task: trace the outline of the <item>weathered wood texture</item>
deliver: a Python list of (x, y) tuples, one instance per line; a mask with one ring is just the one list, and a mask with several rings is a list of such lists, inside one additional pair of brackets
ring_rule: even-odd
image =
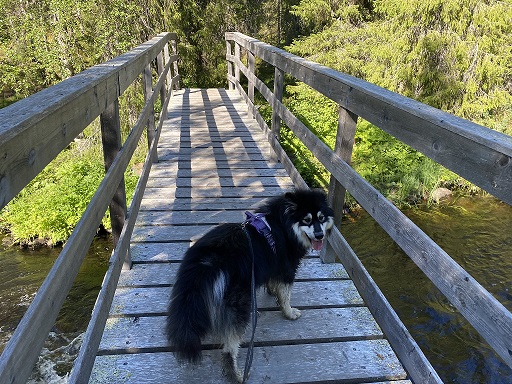
[[(158, 163), (153, 165), (130, 246), (134, 264), (131, 270), (122, 271), (91, 378), (91, 383), (194, 383), (198, 382), (225, 383), (221, 370), (218, 340), (210, 339), (204, 341), (204, 361), (196, 367), (178, 365), (164, 334), (165, 314), (179, 263), (185, 251), (194, 240), (218, 223), (244, 221), (243, 211), (253, 208), (265, 198), (282, 193), (292, 186), (281, 165), (270, 161), (268, 141), (253, 120), (249, 120), (243, 100), (235, 91), (216, 90), (186, 90), (176, 92), (160, 137)], [(317, 257), (308, 257), (302, 262), (292, 294), (292, 304), (302, 310), (303, 316), (295, 321), (285, 320), (272, 297), (263, 290), (258, 291), (259, 318), (255, 342), (255, 355), (249, 383), (387, 382), (394, 379), (401, 383), (410, 383), (400, 363), (341, 264), (322, 264)], [(258, 154), (258, 168), (245, 168), (245, 158)], [(244, 344), (239, 357), (239, 365), (243, 365), (246, 352)]]

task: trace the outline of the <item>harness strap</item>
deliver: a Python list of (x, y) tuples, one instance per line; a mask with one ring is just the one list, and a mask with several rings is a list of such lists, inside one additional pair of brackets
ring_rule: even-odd
[(246, 219), (244, 224), (248, 224), (254, 227), (259, 233), (265, 237), (269, 245), (275, 254), (276, 252), (275, 241), (272, 235), (270, 227), (265, 219), (265, 214), (261, 213), (253, 214), (251, 212), (245, 211)]

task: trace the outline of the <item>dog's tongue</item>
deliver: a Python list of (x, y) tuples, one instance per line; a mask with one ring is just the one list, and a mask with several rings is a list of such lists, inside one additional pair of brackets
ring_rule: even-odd
[(311, 242), (314, 250), (319, 251), (321, 250), (323, 245), (323, 241), (321, 240), (312, 240)]

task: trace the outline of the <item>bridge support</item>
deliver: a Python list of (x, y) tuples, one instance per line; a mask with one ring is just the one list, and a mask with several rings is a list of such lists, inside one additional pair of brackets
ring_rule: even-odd
[[(350, 164), (351, 160), (358, 116), (339, 105), (338, 126), (334, 152), (342, 158), (346, 163)], [(334, 225), (340, 230), (345, 202), (346, 189), (331, 175), (328, 196), (329, 202), (335, 212)], [(323, 248), (321, 255), (322, 261), (328, 263), (336, 261), (336, 255), (330, 244)]]
[[(113, 103), (105, 109), (105, 111), (100, 115), (100, 119), (105, 169), (107, 172), (115, 159), (122, 146), (121, 137), (120, 117), (119, 112), (119, 100), (115, 99)], [(119, 241), (121, 232), (123, 228), (127, 212), (126, 199), (125, 182), (123, 177), (109, 206), (114, 249)], [(124, 268), (131, 269), (131, 259), (129, 249), (125, 257)]]

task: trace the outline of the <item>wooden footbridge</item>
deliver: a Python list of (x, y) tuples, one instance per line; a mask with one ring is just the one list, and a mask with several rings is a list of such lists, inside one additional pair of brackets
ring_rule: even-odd
[[(131, 51), (1, 110), (0, 115), (0, 198), (2, 208), (94, 119), (100, 115), (107, 174), (0, 358), (0, 383), (25, 383), (70, 288), (103, 215), (110, 205), (115, 248), (79, 355), (69, 379), (73, 383), (225, 383), (220, 367), (220, 350), (215, 340), (205, 340), (203, 364), (191, 367), (177, 364), (163, 332), (166, 308), (180, 259), (191, 242), (219, 222), (242, 222), (244, 210), (253, 208), (264, 199), (296, 187), (307, 187), (278, 141), (281, 120), (296, 134), (331, 173), (330, 199), (340, 226), (345, 189), (369, 212), (470, 322), (507, 364), (512, 366), (512, 314), (417, 227), (349, 166), (357, 118), (361, 116), (506, 202), (512, 205), (512, 138), (300, 58), (238, 33), (226, 34), (229, 89), (179, 89), (176, 36), (166, 32)], [(336, 227), (321, 258), (312, 255), (304, 260), (293, 288), (292, 305), (302, 309), (303, 316), (294, 322), (283, 319), (274, 301), (262, 290), (258, 297), (259, 313), (250, 383), (442, 383), (435, 371)], [(340, 104), (337, 142), (333, 151), (318, 139), (281, 103), (284, 73), (297, 78)], [(118, 99), (140, 74), (143, 80), (146, 104), (125, 143), (121, 143)], [(131, 205), (126, 207), (123, 175), (146, 127), (149, 150)], [(256, 75), (255, 57), (276, 67), (273, 92)], [(273, 109), (270, 129), (253, 102), (256, 88)], [(246, 346), (241, 347), (240, 366), (245, 358)]]

